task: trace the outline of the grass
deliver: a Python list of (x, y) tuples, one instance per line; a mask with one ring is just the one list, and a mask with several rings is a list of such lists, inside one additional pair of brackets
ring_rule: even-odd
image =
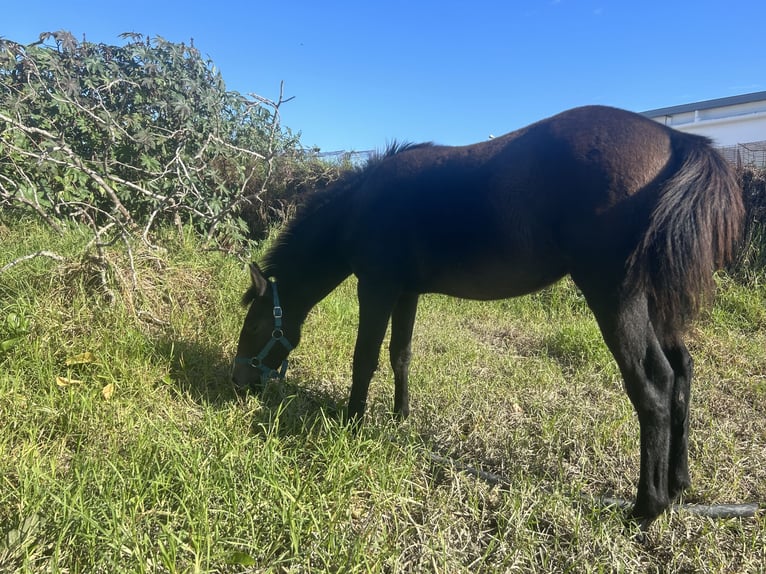
[[(136, 259), (141, 294), (106, 305), (86, 265), (36, 258), (0, 275), (0, 572), (761, 572), (766, 562), (766, 518), (712, 520), (676, 511), (655, 522), (645, 543), (638, 543), (619, 510), (592, 505), (582, 495), (633, 497), (638, 473), (638, 426), (615, 365), (581, 296), (569, 281), (530, 297), (489, 303), (467, 302), (435, 296), (423, 297), (415, 333), (411, 382), (413, 416), (402, 424), (391, 418), (392, 378), (382, 352), (381, 368), (372, 383), (366, 426), (354, 436), (335, 417), (347, 398), (357, 315), (353, 280), (346, 282), (311, 313), (285, 383), (269, 385), (263, 397), (235, 395), (228, 382), (228, 368), (244, 312), (237, 304), (248, 277), (238, 260), (200, 250), (192, 237), (181, 237), (161, 260), (145, 252)], [(766, 286), (754, 280), (744, 286), (722, 276), (715, 306), (693, 329), (688, 340), (696, 363), (690, 442), (692, 483), (686, 502), (766, 502)], [(57, 239), (36, 224), (0, 226), (0, 265), (55, 242), (62, 254), (74, 254), (83, 239), (74, 230)], [(494, 486), (431, 459), (429, 450), (504, 477), (512, 486)]]

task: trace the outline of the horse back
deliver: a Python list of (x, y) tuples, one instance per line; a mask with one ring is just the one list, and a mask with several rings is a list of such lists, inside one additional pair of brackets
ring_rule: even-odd
[(416, 290), (445, 292), (465, 297), (498, 298), (537, 290), (595, 259), (606, 260), (620, 271), (647, 228), (663, 184), (683, 164), (682, 150), (690, 146), (709, 146), (708, 140), (672, 130), (638, 114), (603, 106), (591, 106), (570, 110), (501, 137), (465, 147), (417, 146), (390, 155), (370, 166), (352, 199), (345, 234), (355, 272), (397, 273)]

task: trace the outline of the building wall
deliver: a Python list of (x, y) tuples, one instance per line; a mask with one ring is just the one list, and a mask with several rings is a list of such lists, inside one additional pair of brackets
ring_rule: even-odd
[(727, 105), (733, 98), (719, 100), (721, 106), (712, 101), (660, 109), (643, 113), (647, 116), (659, 122), (679, 130), (711, 137), (717, 146), (728, 146), (766, 141), (766, 100), (760, 92), (752, 101), (743, 101)]
[(703, 135), (712, 138), (717, 146), (728, 146), (743, 143), (758, 142), (766, 140), (766, 111), (757, 113), (730, 117), (710, 118), (703, 117), (704, 112), (699, 112), (699, 117), (695, 118), (696, 112), (690, 112), (666, 118), (655, 118), (656, 120), (681, 131)]

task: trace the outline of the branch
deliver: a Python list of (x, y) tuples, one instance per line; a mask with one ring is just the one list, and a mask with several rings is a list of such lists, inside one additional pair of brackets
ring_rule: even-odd
[[(35, 190), (35, 200), (34, 202), (27, 198), (22, 196), (19, 196), (7, 189), (4, 184), (0, 181), (0, 198), (10, 204), (14, 201), (21, 203), (31, 208), (56, 232), (60, 235), (63, 235), (63, 231), (61, 227), (42, 207), (37, 200), (37, 194)], [(4, 176), (2, 179), (8, 180)]]
[[(672, 505), (671, 509), (684, 511), (695, 515), (717, 519), (738, 518), (747, 518), (755, 516), (759, 509), (759, 505), (754, 503), (718, 504), (712, 505), (679, 503)], [(510, 480), (500, 475), (479, 469), (448, 457), (442, 456), (428, 450), (424, 450), (425, 454), (431, 461), (440, 465), (449, 467), (455, 470), (475, 477), (493, 486), (508, 486), (512, 484)], [(582, 498), (588, 502), (600, 506), (616, 506), (624, 510), (632, 508), (633, 502), (621, 498), (611, 497), (594, 497), (583, 494)]]
[(37, 252), (20, 257), (12, 261), (1, 268), (0, 269), (0, 273), (4, 273), (15, 266), (23, 262), (39, 257), (46, 257), (61, 262), (67, 260), (62, 256), (50, 251), (42, 250)]
[(230, 202), (228, 206), (221, 210), (222, 211), (211, 219), (206, 238), (207, 242), (211, 240), (219, 224), (242, 204), (247, 202), (252, 204), (252, 199), (257, 199), (261, 201), (259, 196), (261, 192), (249, 195), (244, 195), (247, 186), (255, 174), (255, 170), (251, 169), (249, 174), (245, 178), (236, 197)]
[[(715, 519), (744, 518), (754, 517), (759, 512), (759, 505), (754, 503), (715, 504), (713, 505), (686, 503), (676, 503), (671, 506), (672, 509), (687, 512), (691, 514)], [(583, 499), (601, 506), (616, 506), (625, 510), (632, 508), (633, 502), (621, 498), (613, 497), (591, 497), (583, 494)]]

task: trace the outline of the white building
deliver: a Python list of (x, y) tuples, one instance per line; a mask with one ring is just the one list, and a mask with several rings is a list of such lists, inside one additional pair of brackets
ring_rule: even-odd
[(739, 165), (756, 165), (762, 167), (766, 166), (766, 91), (656, 109), (643, 112), (643, 115), (681, 131), (703, 135), (711, 138), (729, 160)]

